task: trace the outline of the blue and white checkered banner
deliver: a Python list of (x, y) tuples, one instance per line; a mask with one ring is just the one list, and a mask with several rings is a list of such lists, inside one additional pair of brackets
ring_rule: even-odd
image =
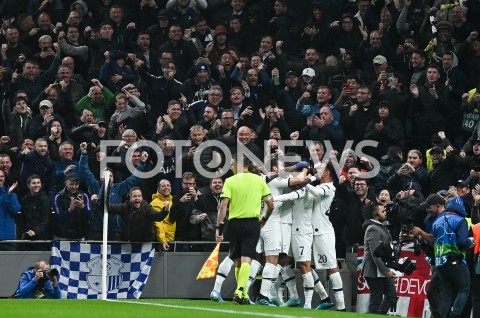
[[(100, 299), (102, 295), (102, 267), (101, 244), (86, 244), (78, 242), (52, 241), (52, 268), (56, 268), (60, 272), (59, 285), (63, 299)], [(139, 243), (127, 244), (118, 244), (108, 245), (107, 272), (107, 298), (115, 299), (120, 298), (139, 298), (146, 284), (153, 261), (155, 250), (152, 243)]]

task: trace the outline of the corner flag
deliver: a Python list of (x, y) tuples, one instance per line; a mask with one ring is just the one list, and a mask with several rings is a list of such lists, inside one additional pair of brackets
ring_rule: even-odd
[(215, 277), (217, 269), (219, 264), (218, 260), (219, 256), (220, 243), (217, 243), (216, 247), (215, 248), (210, 255), (202, 267), (196, 279), (196, 280), (210, 278)]

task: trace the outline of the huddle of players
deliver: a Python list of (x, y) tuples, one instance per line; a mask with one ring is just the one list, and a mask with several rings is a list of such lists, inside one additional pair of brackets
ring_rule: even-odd
[[(329, 309), (334, 305), (330, 299), (316, 272), (311, 269), (312, 249), (316, 269), (327, 269), (334, 294), (336, 309), (344, 312), (345, 308), (343, 285), (337, 264), (335, 248), (335, 236), (333, 227), (329, 220), (328, 214), (335, 194), (334, 180), (338, 180), (332, 164), (317, 163), (315, 177), (308, 174), (307, 163), (301, 162), (294, 166), (292, 170), (297, 170), (296, 175), (285, 178), (279, 177), (273, 177), (268, 181), (268, 185), (275, 202), (275, 208), (261, 230), (260, 238), (256, 251), (265, 255), (266, 260), (262, 273), (262, 281), (259, 295), (255, 303), (261, 305), (277, 306), (281, 304), (277, 294), (278, 281), (282, 279), (289, 291), (289, 298), (282, 306), (293, 307), (299, 307), (302, 303), (296, 287), (295, 276), (290, 265), (292, 257), (302, 274), (305, 300), (303, 308), (310, 308), (314, 290), (319, 294), (322, 303), (315, 309)], [(228, 258), (220, 264), (216, 283), (211, 295), (213, 300), (221, 301), (219, 278), (222, 283), (226, 275), (224, 271), (230, 262)], [(273, 176), (283, 169), (281, 162), (273, 159), (271, 164)], [(251, 282), (252, 283), (260, 266), (258, 262), (252, 261)], [(318, 185), (309, 184), (317, 181)]]

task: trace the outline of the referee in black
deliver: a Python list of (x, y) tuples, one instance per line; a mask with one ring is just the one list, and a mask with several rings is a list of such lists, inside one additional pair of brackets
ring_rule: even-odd
[[(228, 207), (230, 212), (228, 216), (229, 226), (230, 250), (230, 258), (235, 261), (235, 266), (237, 282), (237, 287), (233, 299), (233, 303), (238, 304), (249, 304), (246, 286), (250, 271), (250, 264), (252, 260), (256, 255), (256, 246), (259, 239), (261, 226), (263, 226), (268, 219), (274, 207), (269, 188), (263, 178), (248, 171), (248, 167), (251, 165), (251, 161), (239, 153), (232, 161), (232, 169), (235, 175), (226, 179), (221, 196), (222, 199), (217, 220), (216, 241), (220, 243), (223, 239), (222, 228)], [(260, 219), (260, 214), (262, 207), (262, 200), (267, 204), (267, 211), (265, 216)]]

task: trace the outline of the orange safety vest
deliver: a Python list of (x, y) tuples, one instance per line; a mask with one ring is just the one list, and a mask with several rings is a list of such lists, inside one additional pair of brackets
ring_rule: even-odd
[(474, 225), (473, 224), (472, 229), (473, 235), (475, 239), (476, 242), (474, 248), (474, 255), (477, 255), (480, 251), (480, 223), (478, 223)]

